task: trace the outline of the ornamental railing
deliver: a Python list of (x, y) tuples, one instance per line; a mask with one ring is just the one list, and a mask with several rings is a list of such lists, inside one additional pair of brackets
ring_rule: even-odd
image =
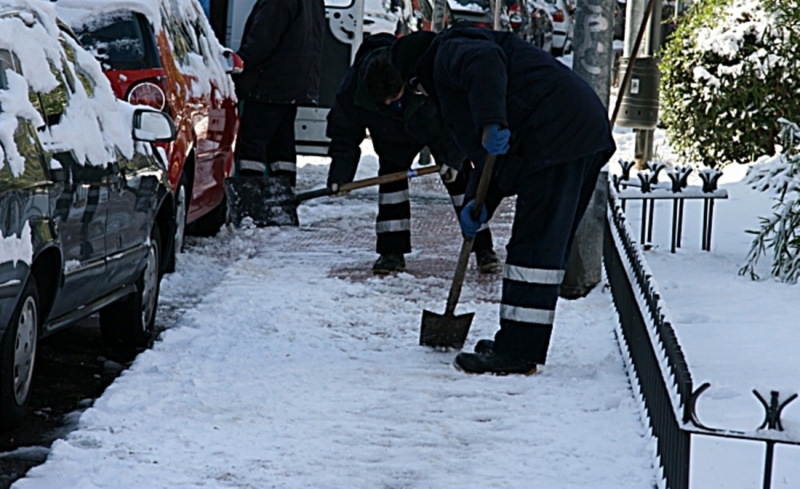
[(655, 464), (659, 471), (659, 487), (671, 489), (690, 489), (690, 459), (692, 435), (702, 435), (762, 442), (766, 444), (763, 479), (763, 489), (771, 489), (775, 444), (800, 445), (800, 440), (793, 439), (782, 431), (781, 414), (786, 405), (798, 397), (796, 393), (781, 401), (780, 392), (770, 391), (769, 400), (757, 391), (753, 392), (765, 409), (765, 418), (760, 427), (750, 432), (711, 428), (699, 420), (696, 410), (697, 400), (711, 386), (707, 382), (694, 390), (692, 376), (672, 325), (671, 318), (643, 252), (626, 218), (622, 200), (613, 185), (610, 185), (604, 240), (604, 265), (619, 319), (616, 334), (623, 355), (634, 394), (640, 402), (642, 414), (650, 434), (656, 441), (657, 450)]

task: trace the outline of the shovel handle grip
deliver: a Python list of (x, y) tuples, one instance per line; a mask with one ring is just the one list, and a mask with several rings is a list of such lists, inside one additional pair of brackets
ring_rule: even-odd
[(482, 207), (484, 203), (488, 190), (496, 160), (496, 156), (488, 153), (486, 159), (479, 183), (470, 217), (475, 221), (479, 219)]

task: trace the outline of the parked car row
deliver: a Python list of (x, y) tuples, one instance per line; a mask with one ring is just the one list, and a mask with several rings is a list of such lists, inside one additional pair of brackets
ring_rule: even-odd
[[(558, 2), (563, 4), (564, 0), (503, 0), (501, 7), (500, 29), (513, 31), (538, 47), (555, 55), (561, 55), (570, 50), (572, 35), (572, 19), (566, 12), (566, 8), (560, 9)], [(434, 0), (365, 0), (363, 32), (365, 36), (382, 32), (386, 32), (400, 36), (420, 30), (432, 30)], [(489, 28), (494, 27), (492, 4), (491, 0), (447, 0), (445, 8), (445, 25), (456, 22), (468, 22), (477, 26)]]
[(229, 73), (241, 68), (241, 59), (219, 47), (196, 0), (131, 0), (122, 2), (62, 0), (54, 3), (31, 0), (0, 0), (0, 339), (0, 429), (10, 429), (21, 421), (30, 398), (38, 340), (97, 312), (103, 337), (108, 343), (130, 347), (146, 346), (151, 336), (157, 311), (160, 278), (174, 267), (174, 252), (182, 247), (186, 223), (218, 228), (225, 219), (223, 179), (230, 173), (238, 116)]

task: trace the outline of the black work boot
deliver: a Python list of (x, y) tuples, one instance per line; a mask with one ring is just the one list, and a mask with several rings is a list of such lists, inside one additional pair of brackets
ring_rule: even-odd
[(403, 254), (382, 254), (374, 264), (372, 269), (374, 274), (384, 275), (394, 273), (405, 271), (405, 262)]
[(498, 273), (502, 268), (501, 263), (495, 252), (491, 249), (484, 249), (475, 251), (477, 263), (480, 273), (485, 274), (491, 274)]
[(481, 353), (461, 353), (457, 355), (454, 362), (454, 366), (459, 370), (466, 373), (475, 374), (491, 373), (498, 375), (518, 374), (529, 375), (536, 373), (537, 369), (536, 363), (532, 361), (503, 354), (499, 354), (493, 351)]
[(494, 340), (486, 339), (482, 339), (477, 342), (474, 348), (474, 353), (487, 353), (493, 351)]

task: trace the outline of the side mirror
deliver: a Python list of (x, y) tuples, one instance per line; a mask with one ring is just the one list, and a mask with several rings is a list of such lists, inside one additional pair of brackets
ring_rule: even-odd
[(151, 142), (155, 143), (162, 142), (171, 142), (175, 140), (177, 133), (175, 126), (171, 118), (165, 113), (151, 109), (139, 108), (135, 110), (133, 117), (133, 140), (138, 141)]
[(244, 63), (241, 57), (232, 50), (228, 48), (224, 48), (222, 52), (223, 61), (223, 65), (225, 69), (228, 74), (239, 74), (243, 71), (244, 67)]

